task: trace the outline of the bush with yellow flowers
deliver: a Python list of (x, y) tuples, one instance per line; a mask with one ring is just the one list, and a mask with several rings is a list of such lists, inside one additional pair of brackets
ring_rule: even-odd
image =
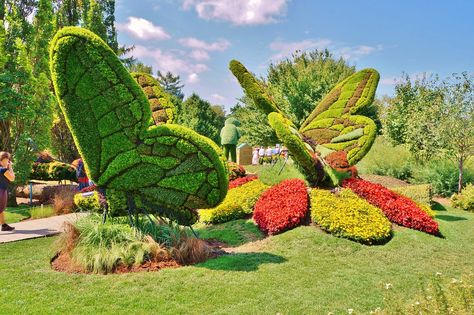
[(264, 191), (269, 187), (261, 182), (261, 181), (257, 179), (235, 188), (229, 190), (223, 202), (214, 208), (199, 210), (200, 217), (202, 222), (209, 224), (221, 223), (246, 217), (248, 215), (253, 213), (253, 208), (256, 202)]
[(376, 244), (386, 242), (391, 236), (391, 223), (383, 214), (381, 210), (377, 208), (358, 196), (349, 189), (338, 189), (333, 191), (318, 189), (313, 189), (311, 193), (311, 214), (312, 220), (320, 226), (324, 230), (334, 235), (346, 238), (366, 244)]

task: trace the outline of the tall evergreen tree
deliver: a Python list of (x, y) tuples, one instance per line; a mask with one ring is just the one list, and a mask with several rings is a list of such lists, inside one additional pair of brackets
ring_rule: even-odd
[(181, 80), (179, 75), (174, 75), (170, 72), (168, 71), (164, 76), (158, 69), (157, 75), (157, 79), (160, 84), (166, 92), (177, 97), (178, 99), (182, 101), (184, 99), (184, 95), (182, 91), (182, 89), (184, 85), (182, 85), (180, 80)]
[(49, 78), (50, 77), (49, 64), (49, 43), (53, 36), (54, 30), (53, 26), (54, 14), (51, 0), (39, 0), (37, 13), (36, 14), (33, 23), (35, 31), (31, 51), (32, 51), (33, 71), (34, 75), (37, 76), (43, 73)]
[(81, 18), (81, 7), (80, 0), (61, 0), (59, 4), (58, 3), (57, 21), (56, 23), (57, 29), (67, 26), (75, 26), (79, 25)]
[(86, 27), (87, 28), (96, 34), (105, 41), (107, 42), (107, 32), (106, 28), (104, 24), (101, 5), (96, 1), (95, 0), (91, 0), (90, 2), (90, 6), (89, 11), (87, 16), (88, 18), (85, 25)]
[(104, 16), (103, 21), (104, 25), (106, 29), (106, 35), (107, 39), (106, 41), (115, 53), (119, 53), (119, 47), (117, 37), (117, 33), (115, 25), (115, 0), (99, 0)]

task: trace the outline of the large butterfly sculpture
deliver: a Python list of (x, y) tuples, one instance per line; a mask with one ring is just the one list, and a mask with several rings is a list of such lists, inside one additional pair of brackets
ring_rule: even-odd
[[(89, 176), (101, 189), (105, 190), (112, 215), (122, 214), (135, 205), (154, 213), (175, 220), (182, 225), (190, 225), (198, 219), (195, 209), (215, 206), (223, 200), (227, 192), (228, 181), (226, 165), (219, 147), (210, 140), (185, 127), (169, 123), (172, 113), (166, 113), (166, 108), (159, 108), (151, 100), (158, 97), (152, 93), (154, 82), (135, 75), (136, 81), (104, 41), (90, 31), (76, 27), (68, 27), (59, 31), (51, 42), (50, 55), (50, 64), (53, 83), (58, 102), (73, 136), (76, 145), (84, 161)], [(151, 105), (155, 111), (165, 110), (152, 118)]]
[(370, 149), (375, 139), (377, 129), (375, 124), (370, 118), (357, 114), (373, 102), (375, 92), (379, 79), (379, 73), (373, 69), (365, 69), (350, 76), (335, 86), (315, 108), (299, 129), (290, 121), (267, 93), (262, 85), (240, 62), (233, 60), (230, 64), (230, 69), (235, 76), (246, 93), (262, 111), (268, 114), (268, 120), (278, 137), (288, 149), (312, 186), (327, 184), (337, 186), (346, 178), (354, 176), (356, 171), (354, 165), (363, 158)]

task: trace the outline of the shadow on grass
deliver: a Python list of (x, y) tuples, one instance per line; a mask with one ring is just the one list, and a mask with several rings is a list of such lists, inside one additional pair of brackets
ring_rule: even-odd
[(438, 202), (434, 201), (433, 200), (433, 204), (432, 208), (431, 206), (432, 210), (439, 211), (447, 211), (447, 208), (445, 206)]
[(195, 266), (205, 268), (213, 270), (236, 271), (243, 271), (248, 272), (257, 271), (260, 265), (265, 264), (279, 264), (287, 261), (286, 259), (280, 256), (268, 253), (262, 252), (253, 252), (249, 253), (237, 253), (221, 256), (217, 258), (209, 260), (204, 263)]
[(241, 219), (220, 224), (210, 225), (203, 225), (196, 227), (196, 231), (199, 237), (203, 239), (216, 240), (227, 244), (232, 247), (239, 246), (251, 242), (263, 239), (264, 235), (260, 232), (258, 228), (251, 220), (245, 219)]
[(467, 220), (466, 218), (457, 216), (449, 215), (436, 215), (436, 219), (440, 219), (440, 220), (452, 222), (455, 221), (462, 221)]

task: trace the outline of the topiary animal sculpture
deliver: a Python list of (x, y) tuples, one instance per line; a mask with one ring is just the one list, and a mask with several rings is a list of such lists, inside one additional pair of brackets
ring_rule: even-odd
[(226, 196), (228, 184), (226, 165), (219, 147), (210, 140), (185, 127), (173, 124), (165, 124), (153, 125), (152, 114), (147, 96), (106, 43), (90, 31), (76, 27), (66, 27), (59, 31), (51, 42), (50, 53), (50, 66), (55, 92), (61, 109), (71, 130), (76, 145), (84, 161), (89, 176), (102, 190), (106, 190), (111, 215), (128, 213), (131, 219), (131, 212), (135, 205), (143, 209), (174, 220), (183, 225), (190, 225), (198, 219), (195, 209), (216, 206)]
[(284, 114), (265, 91), (260, 82), (238, 61), (232, 60), (230, 64), (230, 69), (235, 76), (246, 93), (262, 111), (268, 114), (268, 121), (277, 134), (279, 138), (289, 150), (312, 186), (320, 185), (324, 183), (338, 186), (344, 179), (355, 175), (356, 171), (354, 165), (363, 158), (370, 149), (376, 137), (376, 125), (370, 118), (357, 114), (373, 102), (375, 92), (379, 79), (379, 73), (373, 69), (365, 69), (350, 76), (335, 86), (308, 117), (299, 130)]

